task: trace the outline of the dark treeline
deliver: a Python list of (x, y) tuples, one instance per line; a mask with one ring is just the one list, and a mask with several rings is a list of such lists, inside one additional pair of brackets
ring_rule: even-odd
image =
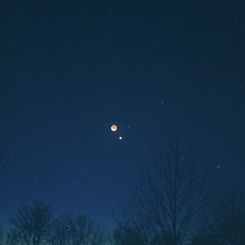
[(152, 165), (152, 170), (142, 177), (142, 181), (136, 189), (134, 198), (117, 216), (115, 228), (111, 235), (105, 232), (106, 228), (101, 227), (84, 215), (73, 216), (69, 215), (63, 215), (59, 217), (54, 217), (49, 206), (40, 202), (35, 202), (31, 205), (20, 208), (14, 217), (9, 221), (8, 230), (0, 232), (0, 245), (6, 244), (11, 245), (97, 245), (101, 244), (122, 245), (183, 245), (187, 244), (196, 245), (245, 245), (245, 209), (244, 194), (241, 188), (227, 188), (220, 186), (203, 164), (200, 163), (189, 144), (182, 142), (176, 137), (174, 141), (170, 141), (161, 148), (159, 157), (156, 158)]
[(83, 215), (76, 216), (66, 215), (58, 217), (54, 217), (49, 206), (40, 202), (35, 202), (28, 206), (24, 206), (18, 210), (16, 216), (9, 221), (10, 227), (5, 236), (4, 235), (2, 230), (0, 234), (0, 244), (19, 245), (40, 245), (44, 244), (57, 245), (64, 245), (68, 244), (73, 245), (80, 245), (85, 244), (89, 245), (106, 244), (106, 237), (104, 231), (87, 217)]

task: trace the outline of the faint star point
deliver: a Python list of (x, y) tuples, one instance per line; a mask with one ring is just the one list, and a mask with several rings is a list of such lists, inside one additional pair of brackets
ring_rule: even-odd
[(79, 185), (79, 183), (78, 182), (74, 182), (70, 185), (73, 187), (75, 187)]
[(39, 177), (38, 176), (34, 176), (36, 177), (33, 177), (33, 181), (38, 182), (39, 181)]

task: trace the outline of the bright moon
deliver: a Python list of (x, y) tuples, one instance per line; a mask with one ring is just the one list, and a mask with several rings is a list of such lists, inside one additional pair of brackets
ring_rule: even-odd
[(111, 131), (116, 132), (118, 128), (117, 125), (113, 124), (111, 127)]

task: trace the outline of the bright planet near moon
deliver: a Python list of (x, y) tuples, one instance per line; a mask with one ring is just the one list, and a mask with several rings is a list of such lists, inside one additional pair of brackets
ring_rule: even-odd
[(116, 132), (118, 128), (117, 125), (113, 124), (111, 127), (111, 131), (114, 132)]

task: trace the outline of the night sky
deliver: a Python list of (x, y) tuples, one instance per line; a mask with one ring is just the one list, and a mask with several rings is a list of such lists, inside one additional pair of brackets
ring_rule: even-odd
[[(217, 180), (238, 185), (244, 184), (245, 172), (245, 34), (245, 5), (230, 4), (160, 5), (135, 3), (134, 1), (114, 1), (114, 4), (88, 3), (76, 1), (65, 4), (60, 3), (26, 4), (20, 2), (6, 1), (0, 7), (0, 85), (4, 95), (1, 102), (2, 111), (7, 115), (1, 122), (1, 135), (7, 138), (9, 151), (7, 168), (0, 178), (0, 222), (5, 223), (21, 205), (37, 200), (48, 203), (56, 213), (83, 213), (108, 227), (112, 227), (114, 220), (113, 213), (119, 210), (125, 199), (129, 198), (142, 172), (152, 165), (152, 156), (168, 133), (177, 130), (191, 136), (195, 143), (200, 161), (209, 167)], [(118, 124), (118, 131), (114, 133), (109, 129), (113, 123)]]

